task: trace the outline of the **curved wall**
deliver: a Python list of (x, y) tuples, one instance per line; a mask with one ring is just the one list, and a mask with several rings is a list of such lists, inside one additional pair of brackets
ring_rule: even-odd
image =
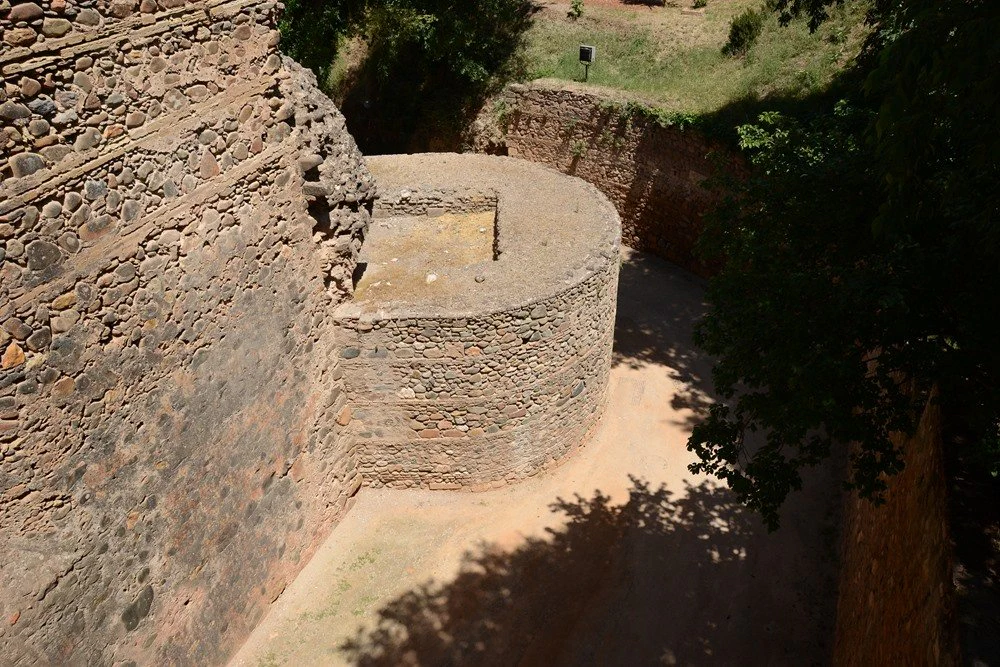
[(360, 354), (344, 364), (347, 395), (364, 427), (356, 432), (359, 468), (368, 486), (444, 488), (472, 487), (530, 477), (583, 442), (602, 413), (610, 367), (617, 280), (617, 264), (609, 263), (585, 282), (552, 297), (511, 310), (459, 318), (382, 319), (369, 322), (341, 322), (356, 331), (356, 344), (345, 350), (348, 355)]
[(632, 113), (613, 92), (559, 81), (539, 80), (526, 85), (511, 84), (492, 105), (487, 105), (473, 130), (478, 151), (490, 153), (498, 152), (549, 166), (593, 184), (613, 202), (621, 217), (623, 244), (652, 253), (705, 277), (714, 270), (695, 257), (694, 248), (703, 227), (702, 216), (714, 206), (718, 196), (703, 185), (719, 163), (739, 175), (745, 170), (739, 158), (719, 142), (710, 140), (695, 129), (663, 126), (638, 113)]
[[(511, 268), (480, 266), (479, 272), (494, 268), (494, 280), (456, 288), (463, 293), (477, 290), (482, 297), (480, 304), (466, 300), (461, 313), (445, 307), (435, 316), (432, 308), (395, 303), (375, 304), (366, 315), (339, 319), (348, 337), (342, 352), (345, 386), (351, 407), (358, 465), (367, 486), (442, 488), (478, 488), (532, 476), (583, 443), (602, 414), (610, 370), (618, 279), (618, 220), (611, 206), (593, 189), (579, 181), (515, 160), (466, 156), (470, 171), (497, 162), (521, 181), (548, 179), (581, 209), (557, 220), (525, 219), (521, 212), (557, 205), (518, 187), (519, 180), (497, 186), (499, 246)], [(433, 195), (419, 189), (407, 191), (405, 201), (391, 195), (377, 205), (376, 215), (420, 213), (430, 208), (449, 211), (482, 197), (455, 196), (435, 202)], [(578, 254), (560, 251), (559, 237), (569, 235), (583, 237)], [(486, 297), (504, 293), (506, 287), (517, 287), (505, 305), (494, 307)], [(531, 272), (538, 259), (546, 263), (545, 271)], [(562, 223), (574, 217), (583, 218), (573, 228)], [(526, 247), (533, 242), (545, 255)], [(511, 207), (511, 198), (519, 198), (518, 207)]]

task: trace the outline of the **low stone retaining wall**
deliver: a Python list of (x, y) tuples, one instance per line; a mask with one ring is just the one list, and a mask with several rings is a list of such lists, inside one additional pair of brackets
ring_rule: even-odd
[(661, 125), (649, 117), (635, 112), (609, 91), (546, 80), (509, 86), (494, 102), (486, 107), (476, 124), (474, 141), (480, 151), (501, 153), (541, 163), (579, 177), (599, 188), (615, 205), (621, 217), (623, 244), (657, 255), (705, 277), (712, 269), (694, 257), (693, 249), (703, 227), (702, 215), (713, 207), (717, 196), (703, 186), (716, 167), (715, 154), (723, 167), (742, 172), (742, 162), (729, 150), (693, 129)]
[(533, 475), (580, 444), (601, 413), (605, 396), (613, 329), (616, 268), (609, 266), (586, 282), (566, 292), (513, 310), (462, 318), (388, 319), (356, 324), (359, 362), (345, 362), (348, 395), (365, 430), (357, 432), (359, 469), (369, 486), (456, 488), (514, 480)]

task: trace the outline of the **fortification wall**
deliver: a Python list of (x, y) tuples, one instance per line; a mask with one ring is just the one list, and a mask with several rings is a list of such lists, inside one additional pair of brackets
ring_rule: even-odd
[(717, 142), (711, 141), (694, 129), (663, 126), (641, 114), (631, 112), (625, 103), (595, 88), (575, 87), (563, 82), (541, 80), (527, 85), (510, 85), (492, 105), (487, 105), (473, 130), (478, 151), (502, 153), (544, 164), (592, 183), (613, 202), (621, 217), (623, 244), (652, 253), (705, 277), (713, 270), (694, 257), (693, 249), (703, 227), (702, 215), (713, 207), (717, 196), (703, 186), (717, 163), (740, 174), (743, 168), (737, 157)]
[(356, 358), (346, 362), (347, 392), (364, 429), (358, 432), (358, 461), (366, 484), (373, 486), (441, 488), (479, 487), (533, 476), (585, 441), (588, 432), (602, 414), (611, 358), (617, 267), (608, 265), (585, 282), (567, 291), (513, 310), (479, 314), (464, 318), (392, 318), (346, 323), (357, 331), (356, 347), (345, 348), (345, 353)]
[(841, 571), (834, 652), (834, 665), (951, 665), (960, 663), (955, 630), (952, 583), (952, 559), (942, 447), (940, 407), (931, 401), (926, 408), (917, 432), (909, 439), (896, 438), (895, 444), (904, 451), (905, 469), (890, 480), (885, 504), (877, 507), (851, 493), (845, 503)]
[[(515, 160), (477, 156), (370, 158), (381, 184), (375, 224), (385, 217), (479, 210), (496, 205), (497, 258), (440, 277), (453, 283), (430, 297), (367, 304), (359, 313), (347, 303), (337, 313), (342, 326), (348, 333), (342, 355), (360, 467), (366, 485), (441, 489), (489, 487), (535, 475), (581, 444), (602, 415), (610, 370), (617, 294), (619, 223), (611, 204), (591, 187), (540, 167)], [(443, 192), (432, 187), (436, 182), (465, 185), (473, 189)], [(431, 184), (399, 191), (407, 183)], [(482, 194), (493, 186), (493, 196)]]
[(212, 664), (224, 661), (325, 536), (360, 482), (349, 445), (334, 419), (345, 402), (330, 311), (350, 290), (350, 274), (369, 216), (370, 178), (336, 108), (316, 91), (312, 77), (276, 54), (276, 2), (49, 1), (0, 6), (3, 49), (0, 55), (0, 401), (0, 638), (5, 662), (55, 664)]

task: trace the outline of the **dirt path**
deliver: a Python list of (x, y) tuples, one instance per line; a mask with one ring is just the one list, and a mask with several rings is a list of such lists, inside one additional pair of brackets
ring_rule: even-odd
[(697, 410), (708, 401), (707, 364), (689, 345), (691, 325), (703, 310), (701, 282), (657, 259), (631, 251), (622, 266), (615, 364), (606, 416), (595, 440), (556, 470), (503, 490), (481, 493), (362, 490), (353, 509), (275, 605), (235, 659), (233, 665), (592, 665), (809, 665), (826, 663), (833, 606), (834, 481), (826, 474), (788, 504), (781, 531), (770, 535), (717, 484), (688, 474), (685, 442)]

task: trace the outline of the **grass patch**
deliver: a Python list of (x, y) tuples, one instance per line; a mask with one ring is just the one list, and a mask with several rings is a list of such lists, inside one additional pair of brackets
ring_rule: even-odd
[(749, 8), (760, 8), (760, 0), (737, 0), (707, 4), (703, 14), (684, 13), (677, 6), (643, 11), (589, 6), (585, 16), (572, 21), (554, 11), (541, 14), (528, 34), (527, 57), (529, 79), (552, 78), (578, 82), (584, 71), (578, 60), (578, 44), (585, 43), (597, 46), (598, 63), (590, 69), (589, 83), (628, 92), (666, 109), (698, 114), (716, 111), (735, 101), (779, 95), (783, 97), (804, 97), (824, 89), (857, 54), (866, 33), (863, 23), (865, 6), (860, 0), (851, 0), (831, 11), (831, 18), (815, 33), (810, 33), (804, 19), (781, 28), (774, 13), (767, 12), (762, 33), (743, 58), (731, 58), (722, 53), (733, 17)]

